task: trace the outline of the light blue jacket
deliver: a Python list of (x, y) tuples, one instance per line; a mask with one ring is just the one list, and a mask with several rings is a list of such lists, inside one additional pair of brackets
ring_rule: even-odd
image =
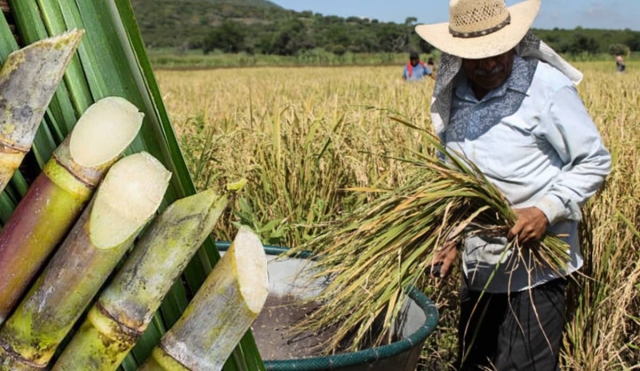
[(432, 73), (431, 69), (426, 65), (422, 61), (415, 66), (411, 66), (410, 64), (405, 65), (403, 74), (403, 78), (408, 81), (416, 81), (423, 80), (425, 76), (431, 75)]
[(524, 290), (578, 270), (583, 264), (576, 227), (581, 217), (581, 207), (602, 185), (611, 168), (611, 158), (602, 141), (598, 131), (572, 83), (559, 71), (547, 64), (534, 60), (526, 60), (516, 56), (512, 73), (505, 83), (487, 94), (481, 101), (477, 100), (466, 78), (459, 79), (454, 90), (450, 124), (443, 136), (448, 148), (462, 153), (477, 165), (484, 174), (500, 189), (515, 208), (538, 207), (547, 217), (550, 223), (549, 232), (561, 235), (570, 246), (571, 261), (566, 271), (554, 272), (549, 268), (535, 269), (529, 275), (526, 269), (532, 269), (531, 257), (526, 251), (520, 257), (511, 250), (505, 252), (506, 238), (470, 237), (466, 239), (463, 257), (463, 267), (471, 289), (482, 291), (494, 272), (495, 276), (486, 287), (488, 292), (500, 293)]

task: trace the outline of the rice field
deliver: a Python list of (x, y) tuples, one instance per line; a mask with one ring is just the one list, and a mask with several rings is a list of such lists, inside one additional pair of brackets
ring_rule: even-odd
[[(156, 71), (159, 84), (193, 176), (199, 188), (218, 188), (245, 177), (249, 183), (236, 199), (216, 238), (228, 240), (235, 234), (231, 223), (245, 223), (257, 230), (266, 244), (296, 246), (311, 238), (339, 214), (346, 213), (368, 199), (347, 189), (358, 186), (393, 188), (408, 180), (409, 168), (400, 158), (433, 150), (416, 131), (396, 123), (389, 117), (399, 117), (421, 128), (430, 128), (428, 109), (434, 81), (406, 85), (401, 78), (402, 66), (394, 67), (270, 68), (225, 69), (200, 71)], [(586, 265), (569, 292), (568, 322), (562, 358), (565, 370), (623, 370), (640, 369), (640, 195), (640, 173), (635, 169), (640, 155), (640, 63), (627, 63), (628, 73), (616, 75), (613, 63), (590, 62), (575, 64), (586, 74), (579, 90), (613, 157), (614, 167), (605, 187), (585, 208), (582, 239)], [(428, 341), (422, 362), (426, 370), (447, 369), (455, 355), (456, 277), (444, 282), (432, 282), (424, 289), (438, 305), (442, 316), (438, 330)]]

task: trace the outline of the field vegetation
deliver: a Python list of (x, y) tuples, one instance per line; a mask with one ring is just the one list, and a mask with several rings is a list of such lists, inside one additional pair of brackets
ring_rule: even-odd
[[(204, 55), (200, 49), (186, 50), (177, 50), (169, 48), (154, 48), (147, 51), (153, 67), (157, 69), (188, 70), (219, 68), (253, 67), (299, 67), (304, 66), (325, 67), (348, 66), (382, 66), (402, 65), (408, 63), (408, 54), (395, 52), (356, 53), (348, 51), (339, 55), (321, 48), (312, 49), (299, 52), (294, 55), (252, 54), (244, 52), (232, 53), (212, 52)], [(601, 62), (608, 61), (610, 65), (615, 65), (614, 57), (607, 53), (590, 54), (586, 53), (574, 54), (565, 54), (567, 60), (578, 62), (597, 61)], [(438, 50), (433, 50), (429, 53), (420, 54), (421, 59), (426, 62), (428, 58), (433, 57), (436, 61), (439, 56)], [(632, 52), (625, 58), (629, 60), (638, 60), (640, 52)]]
[[(396, 159), (415, 154), (434, 150), (415, 130), (390, 120), (391, 116), (402, 118), (421, 128), (431, 128), (428, 110), (434, 81), (410, 84), (402, 83), (399, 67), (335, 68), (262, 68), (197, 71), (157, 71), (163, 96), (198, 188), (217, 187), (245, 176), (250, 182), (234, 201), (233, 213), (227, 216), (216, 238), (229, 240), (234, 234), (232, 224), (244, 223), (254, 227), (266, 244), (297, 246), (317, 235), (338, 215), (349, 212), (372, 197), (345, 190), (357, 186), (395, 188), (407, 182), (411, 166)], [(628, 73), (617, 74), (611, 62), (576, 63), (586, 76), (579, 90), (613, 156), (613, 170), (604, 188), (585, 208), (581, 231), (586, 265), (570, 288), (568, 318), (562, 358), (565, 370), (626, 370), (640, 367), (640, 186), (640, 174), (635, 167), (640, 156), (640, 96), (640, 64), (628, 63)], [(441, 314), (439, 329), (428, 341), (422, 362), (427, 370), (447, 369), (454, 357), (458, 278), (454, 276), (444, 282), (428, 281), (422, 289), (438, 304)]]

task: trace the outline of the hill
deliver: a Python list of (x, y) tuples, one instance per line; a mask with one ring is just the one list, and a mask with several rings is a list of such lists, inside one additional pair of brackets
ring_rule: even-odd
[(278, 8), (283, 9), (279, 5), (267, 0), (206, 0), (209, 2), (214, 4), (219, 3), (223, 3), (232, 4), (238, 6), (250, 6), (266, 8)]
[(262, 22), (288, 12), (276, 4), (266, 0), (132, 0), (131, 2), (146, 44), (150, 47), (188, 47), (201, 41), (207, 34), (211, 28), (220, 25), (223, 20), (232, 20), (247, 24)]
[[(374, 19), (365, 19), (354, 17), (327, 16), (309, 11), (299, 12), (285, 9), (267, 0), (131, 0), (146, 45), (150, 48), (173, 48), (177, 50), (203, 49), (206, 53), (210, 51), (260, 53), (264, 54), (291, 55), (314, 49), (319, 49), (339, 55), (346, 53), (396, 53), (414, 50), (429, 53), (433, 48), (418, 37), (413, 30), (416, 18), (409, 18), (403, 23), (380, 22)], [(573, 30), (533, 30), (536, 34), (558, 51), (575, 55), (606, 53), (613, 51), (640, 51), (640, 32), (628, 30), (610, 30), (584, 29), (579, 27)]]

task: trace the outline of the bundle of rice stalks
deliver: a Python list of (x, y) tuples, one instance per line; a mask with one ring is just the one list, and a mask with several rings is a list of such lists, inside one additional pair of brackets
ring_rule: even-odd
[[(328, 353), (345, 348), (353, 351), (368, 346), (377, 346), (394, 338), (393, 325), (400, 314), (406, 291), (424, 277), (431, 266), (431, 260), (446, 241), (460, 242), (465, 236), (476, 234), (505, 236), (517, 220), (517, 216), (504, 196), (481, 172), (474, 164), (440, 145), (437, 138), (425, 132), (426, 139), (440, 152), (441, 156), (418, 154), (416, 160), (403, 160), (415, 164), (414, 175), (408, 183), (394, 190), (356, 188), (351, 190), (359, 192), (376, 192), (380, 195), (371, 202), (364, 204), (353, 212), (342, 216), (321, 235), (309, 243), (291, 250), (290, 255), (307, 249), (317, 253), (318, 277), (329, 277), (329, 283), (315, 300), (322, 303), (318, 310), (310, 314), (293, 331), (318, 333), (330, 328), (338, 328), (322, 346)], [(516, 239), (509, 243), (508, 249), (531, 249), (537, 264), (543, 264), (559, 270), (569, 261), (568, 245), (556, 236), (546, 235), (542, 240), (521, 246)]]

